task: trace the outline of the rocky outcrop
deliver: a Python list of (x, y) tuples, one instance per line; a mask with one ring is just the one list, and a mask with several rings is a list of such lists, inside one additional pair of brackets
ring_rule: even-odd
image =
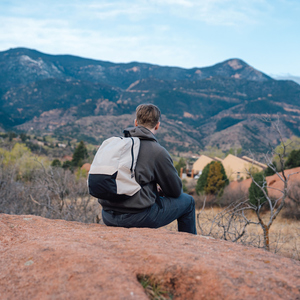
[(150, 275), (160, 281), (162, 286), (172, 294), (174, 299), (299, 299), (300, 291), (300, 262), (286, 258), (258, 249), (205, 237), (169, 231), (165, 229), (131, 229), (107, 227), (99, 224), (88, 224), (46, 219), (35, 216), (21, 216), (0, 214), (0, 293), (2, 299), (148, 299), (143, 288), (137, 279), (138, 275)]

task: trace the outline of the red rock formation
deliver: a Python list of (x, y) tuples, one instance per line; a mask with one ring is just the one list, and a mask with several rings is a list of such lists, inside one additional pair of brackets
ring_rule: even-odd
[[(283, 194), (279, 191), (283, 189), (283, 182), (279, 177), (279, 176), (275, 174), (271, 176), (267, 176), (266, 179), (268, 187), (268, 193), (270, 197), (278, 198)], [(286, 177), (290, 176), (289, 179), (289, 183), (288, 183), (290, 187), (297, 182), (300, 182), (300, 167), (296, 168), (290, 169), (289, 170), (285, 170), (285, 175)], [(252, 180), (253, 179), (247, 179), (240, 182), (236, 181), (231, 182), (228, 188), (233, 190), (240, 189), (245, 192), (248, 192), (248, 190), (251, 184)], [(289, 201), (289, 199), (286, 200)]]
[(140, 299), (148, 299), (137, 279), (137, 274), (152, 275), (161, 281), (174, 295), (174, 299), (298, 299), (300, 284), (300, 262), (273, 254), (256, 248), (246, 247), (232, 243), (194, 235), (169, 231), (165, 229), (131, 229), (107, 227), (103, 225), (52, 220), (34, 216), (21, 216), (0, 214), (0, 299)]
[(63, 155), (62, 161), (72, 161), (73, 157), (69, 155), (65, 155), (64, 157)]
[(87, 172), (88, 173), (90, 169), (91, 165), (90, 163), (86, 163), (82, 165), (81, 170), (86, 170)]

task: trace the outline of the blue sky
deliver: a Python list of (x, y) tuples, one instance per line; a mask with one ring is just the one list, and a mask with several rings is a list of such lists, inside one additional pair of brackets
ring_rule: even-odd
[(81, 0), (47, 0), (41, 1), (25, 0), (0, 0), (0, 52), (15, 47), (27, 47), (50, 54), (71, 54), (91, 58), (115, 62), (126, 62), (135, 61), (188, 68), (209, 66), (230, 58), (240, 58), (255, 68), (270, 75), (285, 76), (290, 75), (300, 77), (300, 0), (153, 0), (101, 0), (97, 1)]

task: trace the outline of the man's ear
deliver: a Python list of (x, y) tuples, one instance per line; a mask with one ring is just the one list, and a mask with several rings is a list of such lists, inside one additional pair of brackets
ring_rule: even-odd
[(137, 120), (135, 118), (134, 123), (135, 127), (139, 126), (138, 125)]
[(155, 130), (159, 130), (158, 129), (160, 125), (160, 122), (158, 122), (155, 127)]

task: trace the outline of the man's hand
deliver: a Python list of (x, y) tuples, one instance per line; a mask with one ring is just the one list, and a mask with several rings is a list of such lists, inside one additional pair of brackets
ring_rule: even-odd
[(165, 195), (162, 189), (159, 185), (157, 185), (157, 189), (159, 196), (165, 196)]

